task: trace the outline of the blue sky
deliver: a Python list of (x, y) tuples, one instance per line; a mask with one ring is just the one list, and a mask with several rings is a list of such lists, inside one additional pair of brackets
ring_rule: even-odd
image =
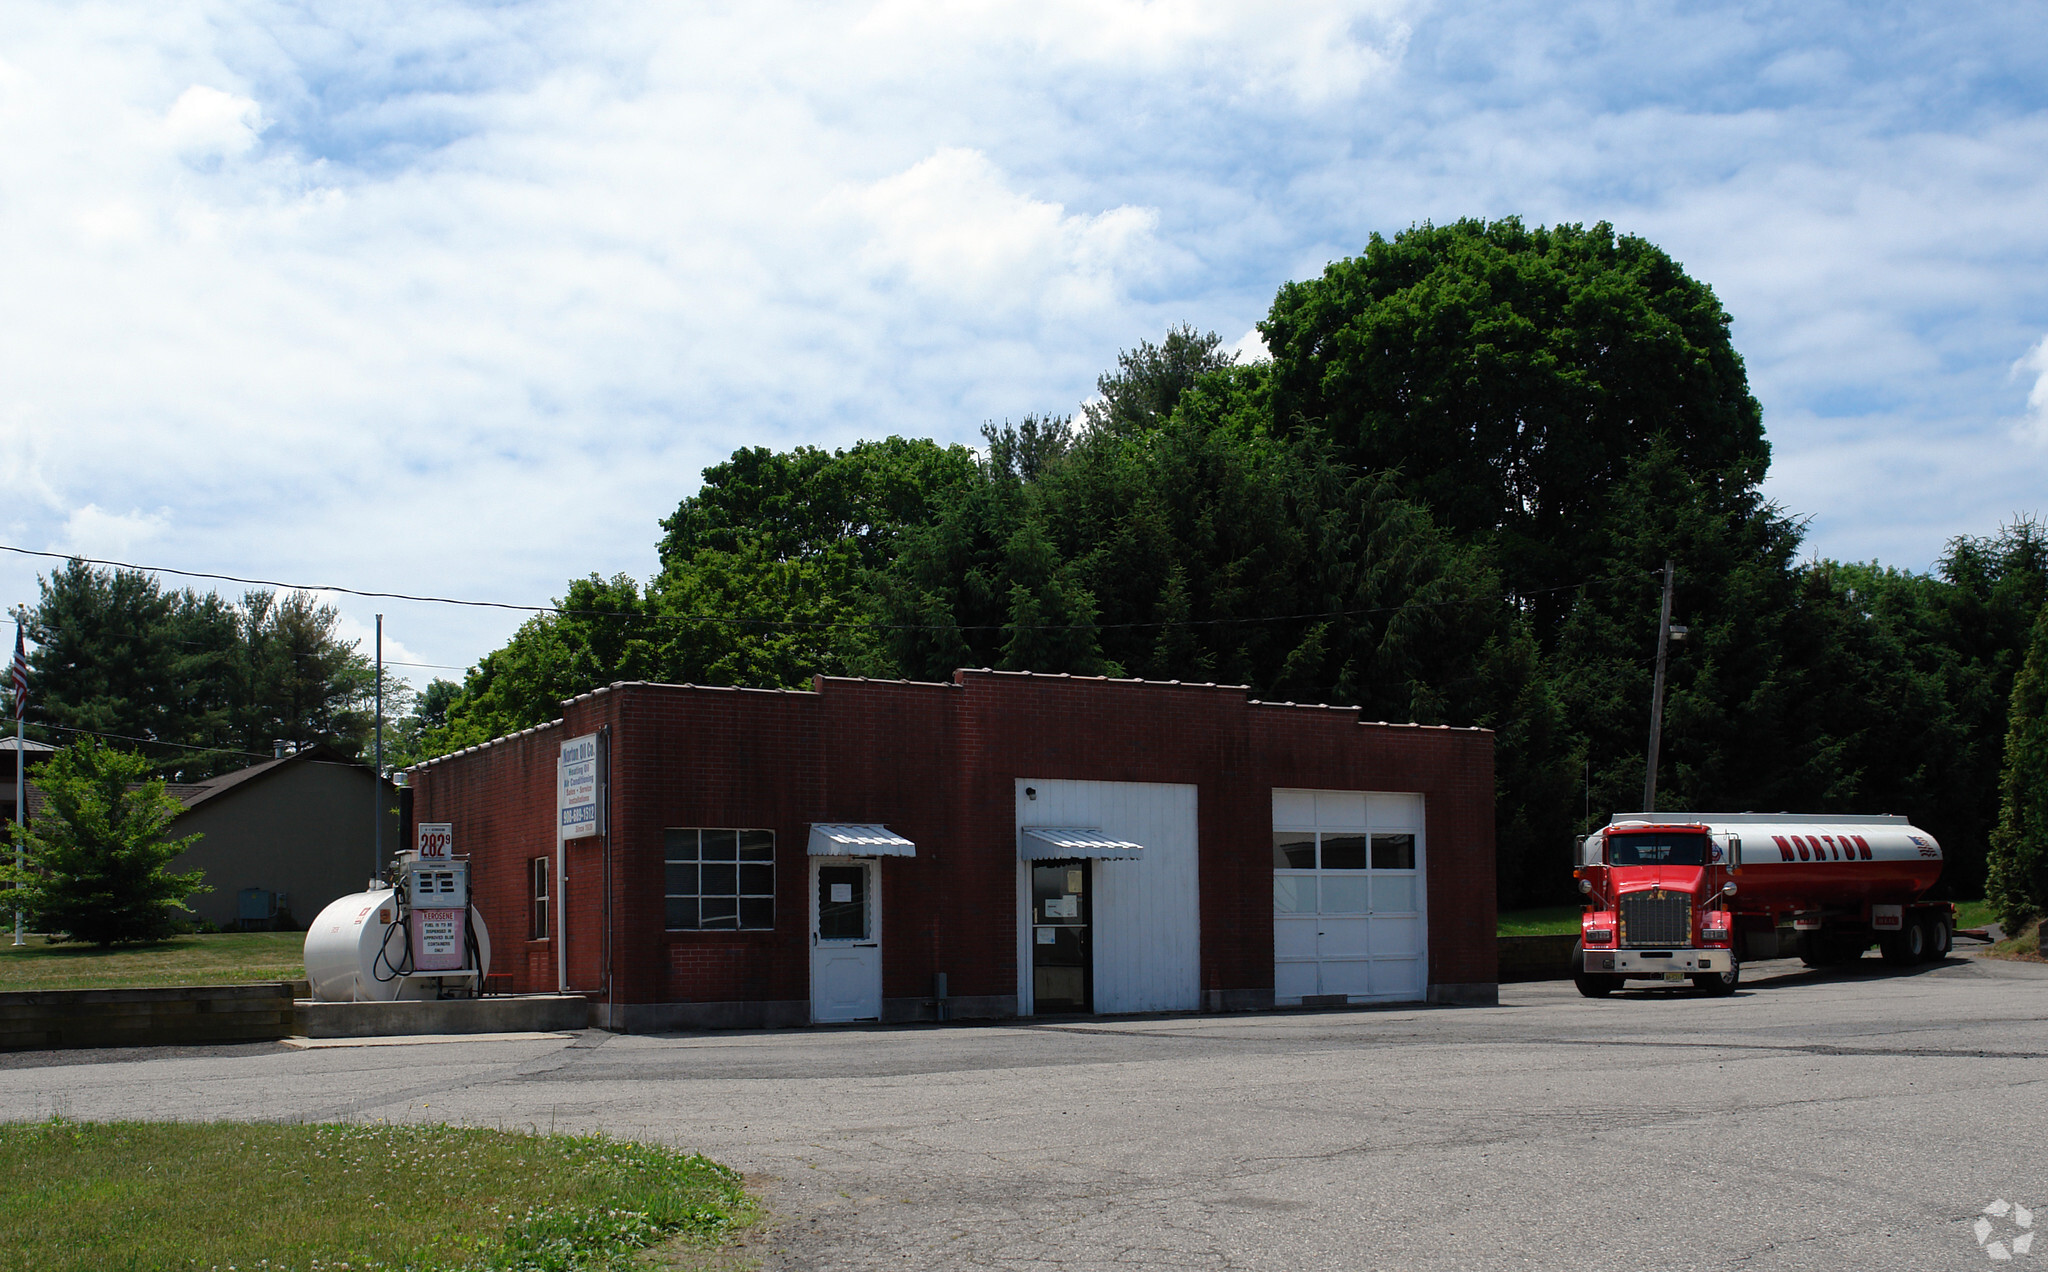
[[(895, 432), (972, 442), (983, 420), (1076, 409), (1117, 353), (1181, 320), (1244, 341), (1280, 284), (1416, 222), (1473, 216), (1609, 223), (1661, 245), (1722, 297), (1775, 448), (1768, 494), (1807, 522), (1810, 553), (1927, 569), (1948, 539), (2048, 511), (2048, 17), (2038, 5), (1679, 5), (1129, 2), (615, 5), (39, 4), (17, 0), (0, 46), (0, 542), (21, 547), (359, 588), (545, 602), (574, 574), (651, 571), (658, 520), (736, 445), (840, 444)], [(387, 653), (459, 668), (505, 639), (516, 617), (387, 601)], [(32, 600), (42, 562), (0, 559), (0, 600)], [(337, 596), (351, 632), (364, 635), (378, 604)]]

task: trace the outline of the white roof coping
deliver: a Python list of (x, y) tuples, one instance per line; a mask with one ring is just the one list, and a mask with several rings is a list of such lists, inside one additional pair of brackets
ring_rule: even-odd
[(915, 843), (878, 824), (835, 824), (813, 823), (811, 829), (806, 855), (859, 857), (882, 856), (915, 857)]
[(1138, 859), (1144, 850), (1141, 844), (1107, 835), (1094, 828), (1023, 827), (1020, 834), (1022, 859), (1031, 861), (1076, 858), (1107, 859)]

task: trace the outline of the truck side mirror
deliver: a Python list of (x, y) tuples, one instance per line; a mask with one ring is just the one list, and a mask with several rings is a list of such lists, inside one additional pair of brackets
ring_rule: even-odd
[(1741, 858), (1742, 842), (1740, 836), (1730, 836), (1729, 843), (1729, 864), (1731, 868), (1738, 868), (1742, 865)]
[(1580, 864), (1584, 866), (1597, 866), (1604, 865), (1603, 839), (1598, 833), (1585, 837), (1580, 846)]

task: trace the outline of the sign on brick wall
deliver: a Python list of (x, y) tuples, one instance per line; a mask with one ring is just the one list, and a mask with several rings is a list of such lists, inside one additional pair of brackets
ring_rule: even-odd
[(598, 735), (593, 733), (565, 741), (561, 745), (559, 765), (558, 803), (560, 834), (566, 839), (601, 833), (600, 813), (599, 752)]

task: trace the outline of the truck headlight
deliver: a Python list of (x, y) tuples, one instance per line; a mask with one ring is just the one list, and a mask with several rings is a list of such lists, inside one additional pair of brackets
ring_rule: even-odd
[(1588, 945), (1604, 945), (1610, 943), (1613, 938), (1613, 929), (1589, 928), (1585, 931), (1585, 940)]
[(1703, 928), (1702, 933), (1703, 940), (1710, 942), (1720, 942), (1729, 940), (1729, 931), (1725, 928)]

